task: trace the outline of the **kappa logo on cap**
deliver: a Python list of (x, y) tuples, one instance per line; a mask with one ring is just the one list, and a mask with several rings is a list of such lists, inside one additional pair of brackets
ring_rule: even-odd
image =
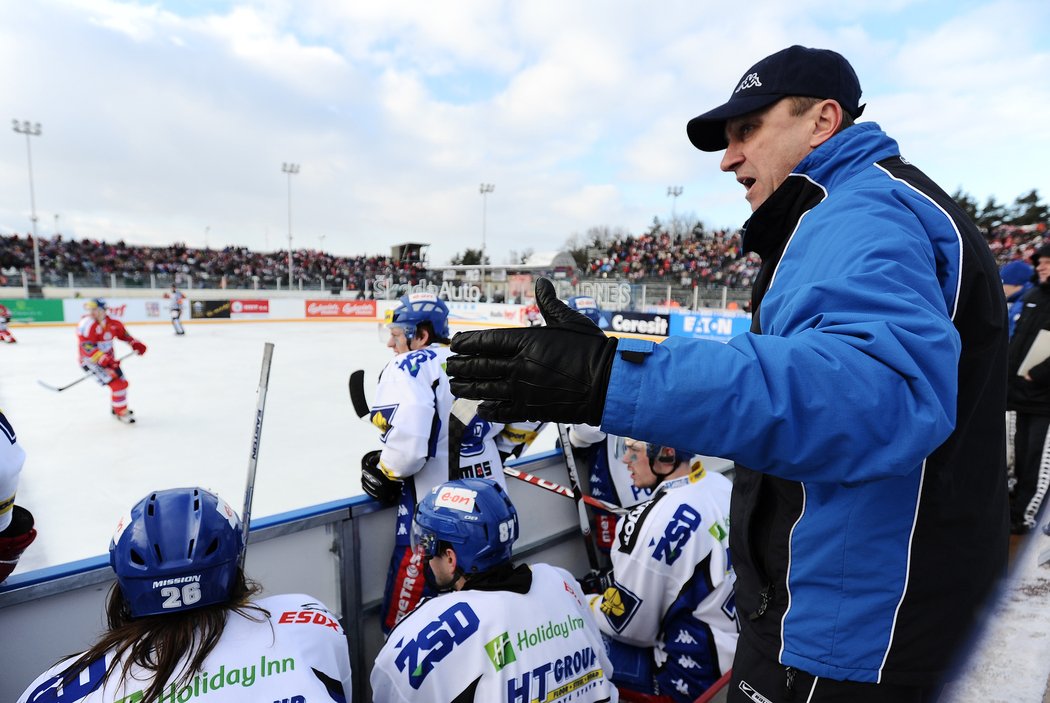
[(737, 89), (734, 92), (734, 94), (743, 90), (750, 88), (762, 86), (758, 73), (751, 73), (744, 77)]

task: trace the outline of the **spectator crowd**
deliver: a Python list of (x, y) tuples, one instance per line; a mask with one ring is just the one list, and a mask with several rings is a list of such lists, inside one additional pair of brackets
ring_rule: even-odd
[[(247, 248), (230, 246), (220, 249), (200, 249), (177, 243), (164, 247), (139, 246), (85, 239), (72, 241), (57, 235), (40, 239), (40, 261), (45, 283), (62, 284), (71, 272), (78, 279), (108, 286), (113, 273), (125, 287), (149, 286), (151, 275), (199, 288), (274, 288), (288, 281), (288, 251), (254, 252)], [(674, 234), (655, 226), (648, 233), (615, 237), (590, 249), (592, 255), (581, 268), (582, 278), (624, 279), (631, 283), (666, 283), (690, 287), (747, 289), (752, 285), (760, 264), (757, 255), (743, 251), (741, 230)], [(390, 256), (368, 255), (345, 257), (311, 249), (293, 250), (293, 280), (329, 288), (366, 289), (365, 282), (387, 275), (393, 283), (415, 285), (428, 276), (425, 261), (394, 261)], [(1016, 260), (1026, 260), (1042, 245), (1049, 242), (1046, 222), (1027, 226), (1002, 225), (985, 234), (990, 248), (1000, 265)], [(0, 234), (0, 285), (21, 285), (20, 273), (33, 271), (32, 237)], [(593, 257), (595, 248), (602, 252)]]
[[(273, 288), (288, 281), (288, 251), (260, 253), (241, 247), (230, 246), (219, 249), (200, 249), (177, 243), (163, 247), (136, 246), (120, 241), (113, 243), (97, 240), (72, 240), (57, 235), (39, 240), (40, 265), (45, 283), (62, 284), (70, 272), (78, 279), (108, 286), (114, 273), (125, 287), (150, 286), (151, 276), (200, 288), (255, 288)], [(413, 284), (425, 277), (425, 267), (417, 260), (396, 262), (388, 256), (368, 255), (345, 257), (310, 249), (292, 251), (292, 278), (315, 285), (320, 281), (326, 287), (364, 290), (365, 281), (381, 276), (390, 276), (395, 282)], [(0, 235), (0, 284), (21, 285), (20, 272), (34, 271), (32, 236), (17, 235)]]

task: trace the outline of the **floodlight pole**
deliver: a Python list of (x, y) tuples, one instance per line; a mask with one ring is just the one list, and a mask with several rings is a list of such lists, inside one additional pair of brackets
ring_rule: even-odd
[(33, 248), (35, 280), (37, 284), (42, 284), (37, 227), (37, 217), (35, 209), (35, 192), (34, 192), (30, 136), (41, 136), (41, 124), (28, 121), (21, 122), (12, 119), (14, 132), (26, 135), (28, 170), (31, 201), (31, 217), (33, 233)]
[(675, 208), (677, 197), (682, 194), (683, 190), (682, 186), (668, 186), (667, 195), (672, 198), (672, 221), (673, 233), (677, 235), (677, 225), (675, 213)]
[(287, 181), (288, 201), (288, 274), (289, 290), (293, 289), (293, 267), (292, 244), (292, 216), (291, 193), (291, 177), (299, 172), (300, 166), (294, 163), (283, 163), (282, 168), (282, 172), (286, 173), (288, 177)]
[(494, 184), (484, 183), (480, 183), (479, 192), (482, 196), (483, 202), (482, 235), (482, 242), (480, 262), (480, 283), (483, 293), (485, 289), (485, 264), (486, 242), (487, 197), (487, 194), (494, 192)]

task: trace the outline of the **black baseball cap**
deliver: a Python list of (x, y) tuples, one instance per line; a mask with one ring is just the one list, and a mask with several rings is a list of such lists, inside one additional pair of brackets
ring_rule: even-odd
[(719, 151), (727, 148), (724, 125), (728, 119), (741, 116), (769, 106), (786, 96), (800, 96), (835, 100), (856, 120), (862, 113), (865, 105), (859, 105), (861, 90), (858, 77), (849, 62), (841, 55), (831, 50), (810, 48), (795, 45), (764, 58), (749, 69), (740, 80), (726, 103), (690, 120), (687, 125), (687, 134), (693, 145), (702, 151)]

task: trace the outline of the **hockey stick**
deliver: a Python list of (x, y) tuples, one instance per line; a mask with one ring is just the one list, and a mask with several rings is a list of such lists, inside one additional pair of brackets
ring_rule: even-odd
[[(566, 487), (548, 480), (511, 467), (503, 467), (503, 473), (508, 476), (569, 498), (575, 498), (572, 490)], [(364, 418), (370, 414), (369, 405), (364, 389), (364, 370), (356, 370), (349, 375), (349, 393), (355, 412), (359, 417)], [(626, 509), (584, 494), (583, 500), (594, 508), (618, 515), (626, 514)]]
[(364, 370), (359, 369), (352, 372), (349, 378), (349, 393), (352, 404), (356, 414), (362, 418), (370, 414), (370, 407), (367, 401), (364, 389)]
[[(79, 378), (72, 382), (60, 387), (58, 387), (48, 384), (41, 380), (37, 380), (38, 384), (47, 389), (57, 392), (62, 392), (95, 375), (94, 373), (89, 371)], [(116, 362), (118, 363), (136, 354), (136, 352), (132, 351), (117, 359)]]
[(574, 499), (577, 505), (580, 529), (584, 539), (589, 564), (593, 572), (601, 570), (596, 544), (590, 525), (590, 519), (586, 510), (585, 499), (580, 483), (575, 461), (569, 441), (568, 427), (561, 423), (556, 423), (561, 445), (561, 449), (567, 468)]
[(248, 468), (242, 516), (242, 551), (239, 558), (239, 565), (243, 568), (248, 540), (257, 464), (268, 384), (274, 344), (267, 342), (264, 346), (264, 350), (257, 394), (258, 396)]
[(729, 669), (713, 684), (692, 703), (711, 703), (719, 692), (723, 691), (730, 682), (732, 677), (732, 669)]
[[(504, 467), (503, 471), (505, 475), (571, 499), (575, 499), (573, 491), (569, 488), (540, 477), (512, 467)], [(584, 502), (599, 510), (618, 515), (625, 515), (628, 510), (585, 494), (583, 498)]]

